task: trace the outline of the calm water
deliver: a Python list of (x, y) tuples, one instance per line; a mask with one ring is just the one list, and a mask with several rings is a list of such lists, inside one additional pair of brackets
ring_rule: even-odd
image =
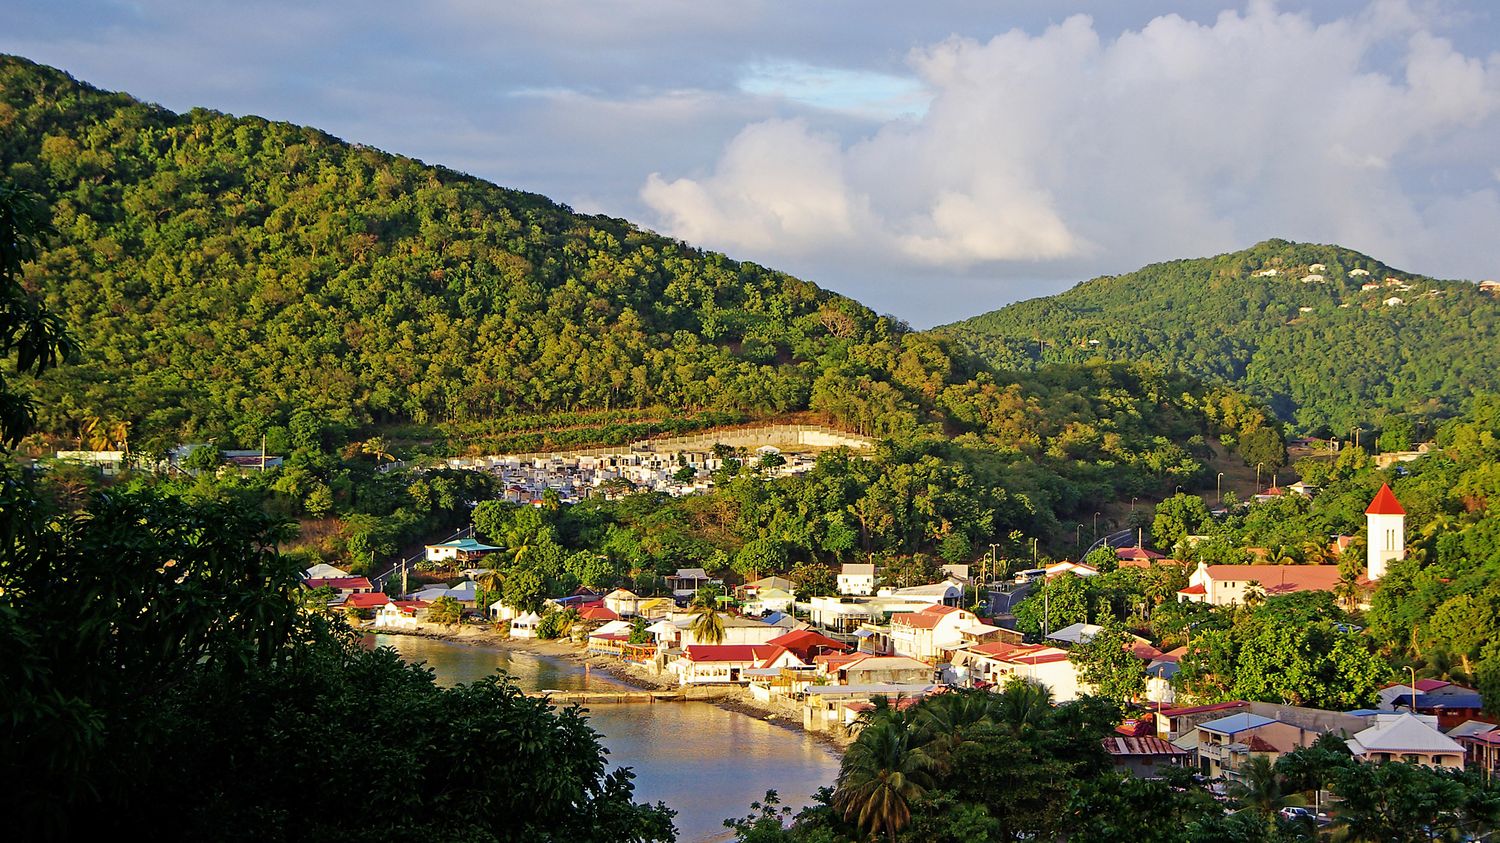
[[(679, 839), (687, 842), (729, 839), (722, 820), (749, 814), (749, 803), (762, 797), (767, 789), (776, 789), (784, 802), (798, 809), (818, 787), (833, 783), (838, 761), (827, 749), (799, 733), (704, 703), (673, 703), (652, 705), (601, 705), (590, 709), (590, 723), (600, 733), (612, 764), (634, 769), (637, 800), (664, 802), (678, 812)], [(435, 671), (438, 683), (448, 685), (473, 681), (501, 668), (508, 671), (523, 689), (584, 690), (586, 677), (580, 666), (527, 653), (407, 636), (375, 635), (375, 644), (392, 647), (408, 661), (424, 661)], [(587, 678), (589, 689), (619, 685), (610, 678), (594, 672)]]

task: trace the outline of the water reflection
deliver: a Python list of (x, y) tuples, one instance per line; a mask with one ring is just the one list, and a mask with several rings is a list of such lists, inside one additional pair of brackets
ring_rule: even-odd
[[(612, 764), (632, 767), (635, 773), (637, 799), (665, 802), (678, 812), (677, 823), (682, 841), (727, 840), (723, 819), (748, 814), (750, 803), (775, 788), (786, 804), (800, 808), (817, 788), (833, 782), (838, 760), (822, 746), (798, 732), (704, 703), (601, 705), (590, 710), (590, 724), (600, 733)], [(440, 684), (451, 685), (483, 678), (498, 668), (507, 670), (523, 689), (577, 690), (586, 687), (582, 666), (523, 652), (405, 636), (377, 635), (374, 644), (394, 647), (406, 660), (427, 662)], [(588, 677), (588, 688), (619, 685), (610, 676), (593, 673)]]

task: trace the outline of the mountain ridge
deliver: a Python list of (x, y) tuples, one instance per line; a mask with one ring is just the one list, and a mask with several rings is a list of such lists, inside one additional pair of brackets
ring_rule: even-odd
[(1413, 415), (1422, 420), (1455, 412), (1473, 393), (1500, 388), (1500, 354), (1493, 339), (1500, 321), (1500, 304), (1469, 281), (1440, 280), (1398, 269), (1346, 247), (1271, 239), (1237, 252), (1151, 264), (1133, 272), (1089, 279), (1062, 293), (1019, 302), (932, 330), (957, 339), (993, 365), (1024, 370), (1048, 363), (1076, 363), (1094, 359), (1145, 361), (1239, 387), (1273, 407), (1281, 417), (1307, 433), (1347, 433), (1357, 426), (1379, 425), (1394, 415)]

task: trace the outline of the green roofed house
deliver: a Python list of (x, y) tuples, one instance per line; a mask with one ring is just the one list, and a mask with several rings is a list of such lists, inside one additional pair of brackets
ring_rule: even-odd
[(484, 544), (471, 538), (465, 538), (426, 546), (426, 558), (428, 562), (474, 562), (501, 548)]

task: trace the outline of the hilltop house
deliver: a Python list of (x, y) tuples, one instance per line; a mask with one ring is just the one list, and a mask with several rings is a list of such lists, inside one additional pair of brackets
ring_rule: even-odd
[(837, 577), (837, 586), (840, 594), (855, 596), (865, 596), (875, 594), (876, 576), (875, 565), (871, 563), (845, 563)]
[(954, 669), (970, 687), (1001, 687), (1016, 677), (1048, 688), (1055, 702), (1066, 702), (1077, 698), (1083, 692), (1075, 666), (1070, 660), (1066, 651), (1058, 647), (1036, 644), (1014, 644), (1003, 642), (991, 642), (970, 647), (955, 653), (953, 660)]
[(480, 560), (489, 554), (502, 548), (484, 544), (471, 538), (464, 538), (426, 546), (426, 562), (449, 565), (468, 564)]
[(690, 600), (694, 597), (699, 588), (712, 584), (722, 584), (722, 580), (711, 578), (703, 568), (686, 568), (677, 570), (675, 574), (664, 578), (674, 598), (680, 601)]
[(312, 578), (304, 580), (303, 585), (311, 591), (323, 587), (330, 587), (335, 593), (334, 602), (340, 602), (346, 599), (351, 595), (370, 593), (375, 590), (369, 579), (362, 576), (348, 577)]

